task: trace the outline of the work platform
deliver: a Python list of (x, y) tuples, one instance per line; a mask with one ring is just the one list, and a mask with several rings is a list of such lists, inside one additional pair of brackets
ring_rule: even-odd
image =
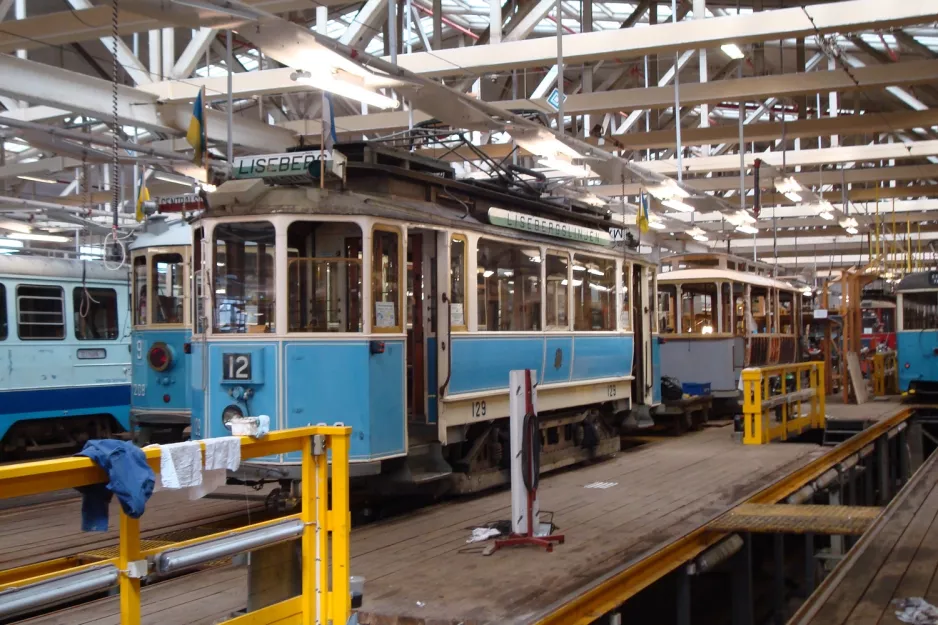
[(938, 455), (933, 453), (867, 532), (790, 621), (790, 625), (843, 625), (857, 623), (876, 625), (900, 625), (895, 613), (899, 608), (895, 602), (918, 596), (938, 606), (938, 581), (935, 577), (938, 560)]
[[(473, 528), (509, 519), (510, 497), (508, 490), (456, 500), (424, 508), (407, 515), (355, 529), (351, 535), (351, 574), (366, 577), (364, 603), (359, 615), (362, 625), (423, 625), (556, 622), (585, 623), (617, 605), (584, 599), (625, 575), (632, 594), (675, 569), (723, 535), (711, 527), (714, 520), (772, 484), (786, 483), (753, 503), (773, 503), (830, 468), (824, 462), (839, 450), (808, 443), (780, 443), (746, 447), (734, 439), (731, 425), (643, 445), (609, 459), (542, 477), (539, 493), (542, 511), (548, 511), (567, 540), (550, 554), (538, 549), (504, 549), (490, 556), (481, 555), (482, 544), (466, 544)], [(142, 590), (142, 622), (154, 625), (211, 625), (244, 610), (248, 593), (247, 568), (227, 565), (147, 587)], [(25, 621), (31, 625), (118, 624), (119, 600), (116, 596)], [(845, 418), (884, 421), (902, 410), (896, 403), (887, 409), (879, 403), (842, 408)], [(573, 620), (560, 616), (573, 605), (582, 606)], [(703, 538), (686, 548), (680, 546), (705, 528)], [(622, 598), (620, 584), (610, 593)]]

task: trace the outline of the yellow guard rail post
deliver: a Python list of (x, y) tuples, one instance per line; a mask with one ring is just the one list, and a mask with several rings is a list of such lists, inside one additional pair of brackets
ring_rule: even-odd
[[(118, 558), (43, 573), (34, 566), (22, 568), (26, 576), (17, 576), (15, 570), (6, 572), (0, 583), (0, 598), (10, 598), (39, 584), (84, 574), (106, 573), (116, 569), (120, 598), (121, 625), (140, 625), (141, 577), (154, 570), (161, 556), (205, 543), (236, 539), (252, 532), (281, 528), (290, 524), (298, 530), (286, 539), (300, 539), (302, 544), (302, 595), (229, 620), (225, 624), (256, 625), (267, 623), (309, 625), (328, 623), (345, 624), (350, 614), (349, 564), (350, 554), (349, 453), (351, 428), (340, 426), (311, 426), (273, 432), (259, 440), (241, 436), (241, 460), (302, 451), (302, 509), (300, 513), (153, 549), (141, 550), (139, 521), (120, 513)], [(50, 460), (0, 466), (0, 498), (11, 498), (108, 482), (107, 474), (87, 457), (70, 457)], [(158, 475), (160, 467), (160, 448), (143, 449), (149, 465)]]
[(898, 372), (897, 355), (895, 351), (889, 352), (877, 352), (872, 356), (873, 369), (872, 373), (873, 389), (874, 396), (884, 396), (890, 394), (898, 394)]
[(800, 363), (744, 369), (742, 373), (744, 426), (743, 439), (744, 444), (766, 444), (774, 440), (785, 440), (790, 436), (797, 435), (809, 429), (824, 428), (825, 422), (824, 362), (806, 362)]

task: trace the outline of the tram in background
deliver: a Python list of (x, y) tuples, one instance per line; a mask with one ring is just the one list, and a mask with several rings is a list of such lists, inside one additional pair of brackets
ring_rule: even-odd
[(739, 395), (739, 382), (742, 369), (746, 367), (792, 363), (798, 359), (803, 293), (791, 283), (773, 278), (773, 266), (726, 254), (706, 253), (677, 255), (663, 259), (658, 279), (658, 323), (661, 333), (661, 371), (663, 376), (675, 378), (686, 384), (709, 384), (714, 398), (736, 400)]
[[(370, 476), (391, 492), (428, 487), (437, 492), (469, 492), (508, 482), (508, 372), (527, 368), (536, 371), (541, 435), (541, 470), (546, 471), (619, 451), (619, 427), (635, 407), (659, 402), (660, 387), (655, 354), (655, 265), (643, 256), (613, 245), (604, 216), (585, 205), (552, 203), (491, 182), (456, 181), (450, 164), (357, 143), (340, 149), (349, 153), (346, 176), (317, 182), (318, 164), (307, 173), (302, 152), (282, 157), (297, 160), (299, 177), (228, 181), (209, 196), (210, 205), (197, 225), (205, 249), (204, 303), (210, 323), (192, 343), (192, 367), (206, 370), (204, 391), (194, 384), (193, 437), (223, 436), (231, 419), (242, 416), (270, 415), (271, 430), (338, 421), (352, 427), (352, 476)], [(288, 455), (247, 464), (255, 479), (289, 481), (298, 478), (299, 458)], [(252, 171), (249, 162), (237, 170)]]
[(129, 428), (130, 383), (130, 318), (127, 268), (111, 270), (102, 262), (60, 259), (22, 255), (0, 255), (0, 460), (18, 459), (36, 454), (64, 453), (78, 449), (90, 438), (108, 438)]
[(899, 390), (918, 401), (938, 399), (938, 272), (930, 271), (911, 274), (903, 278), (897, 286), (898, 331), (897, 336), (897, 359), (899, 367)]
[(135, 441), (139, 443), (179, 441), (185, 437), (191, 418), (191, 387), (189, 379), (189, 354), (192, 331), (192, 312), (189, 305), (191, 288), (192, 232), (190, 225), (180, 218), (172, 221), (152, 220), (147, 223), (148, 231), (138, 235), (131, 245), (133, 331), (132, 336), (132, 392), (130, 414)]
[(896, 297), (879, 293), (864, 293), (861, 305), (863, 330), (861, 337), (862, 345), (871, 352), (875, 352), (884, 344), (884, 349), (895, 350), (897, 346), (896, 327)]

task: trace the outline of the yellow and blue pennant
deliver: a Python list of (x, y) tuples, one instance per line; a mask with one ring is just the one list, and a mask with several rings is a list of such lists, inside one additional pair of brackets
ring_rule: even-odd
[(204, 93), (204, 88), (200, 90), (194, 103), (192, 117), (190, 120), (186, 138), (187, 142), (194, 148), (193, 162), (198, 165), (203, 165), (204, 161), (207, 157), (207, 148), (205, 138), (204, 101), (203, 95)]
[(136, 205), (135, 217), (137, 222), (140, 222), (144, 220), (144, 216), (143, 204), (151, 199), (146, 183), (146, 178), (144, 174), (141, 175)]
[(639, 208), (637, 216), (637, 224), (641, 233), (647, 233), (649, 229), (649, 221), (648, 198), (643, 189), (640, 198)]

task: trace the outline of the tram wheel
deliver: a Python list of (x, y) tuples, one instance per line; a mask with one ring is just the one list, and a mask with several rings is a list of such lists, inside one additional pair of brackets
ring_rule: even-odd
[(274, 514), (281, 514), (285, 513), (295, 505), (295, 501), (291, 496), (288, 490), (278, 487), (271, 491), (268, 495), (265, 501), (265, 507), (268, 512)]

